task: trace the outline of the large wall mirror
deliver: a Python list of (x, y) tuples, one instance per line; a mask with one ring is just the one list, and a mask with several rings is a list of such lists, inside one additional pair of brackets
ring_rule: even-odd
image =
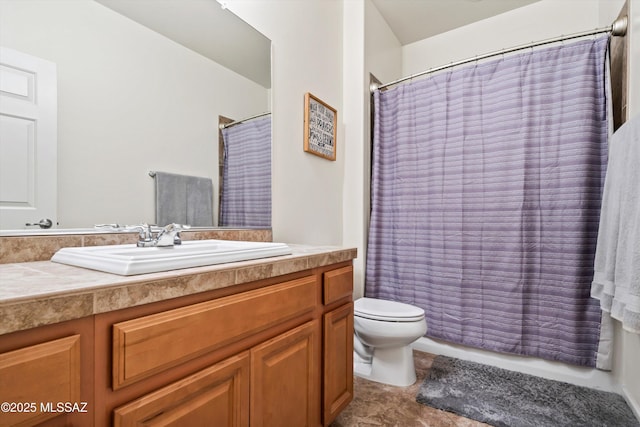
[[(155, 182), (148, 172), (159, 171), (213, 179), (214, 226), (218, 225), (218, 190), (220, 186), (218, 168), (218, 118), (222, 116), (238, 120), (269, 112), (271, 106), (270, 41), (261, 34), (213, 0), (0, 0), (0, 46), (55, 63), (57, 94), (57, 151), (55, 186), (57, 205), (55, 219), (59, 228), (89, 228), (97, 224), (113, 223), (124, 224), (155, 223)], [(0, 191), (12, 191), (6, 166)], [(24, 216), (25, 223), (41, 219)], [(25, 228), (0, 224), (0, 228)]]

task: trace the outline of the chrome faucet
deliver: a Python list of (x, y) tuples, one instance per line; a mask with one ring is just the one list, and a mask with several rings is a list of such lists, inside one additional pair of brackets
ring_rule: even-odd
[[(97, 229), (105, 229), (117, 231), (139, 231), (139, 239), (137, 243), (137, 247), (171, 247), (182, 244), (180, 234), (181, 231), (191, 228), (189, 225), (183, 225), (172, 223), (161, 228), (144, 223), (143, 224), (128, 226), (122, 226), (118, 224), (97, 224), (93, 227)], [(156, 232), (155, 237), (153, 232)]]
[(191, 227), (187, 225), (169, 224), (159, 230), (155, 236), (151, 225), (145, 223), (140, 225), (125, 227), (130, 230), (135, 230), (139, 231), (139, 239), (137, 243), (137, 247), (173, 247), (174, 245), (178, 245), (182, 244), (180, 232)]
[(158, 231), (158, 232), (154, 238), (153, 231), (150, 225), (146, 224), (142, 224), (140, 231), (140, 239), (138, 239), (138, 247), (144, 248), (152, 246), (163, 248), (170, 248), (176, 245), (182, 244), (182, 240), (180, 238), (180, 232), (192, 227), (187, 225), (171, 224), (166, 225)]
[(139, 239), (137, 243), (137, 247), (145, 247), (156, 246), (154, 243), (153, 233), (150, 225), (145, 223), (137, 226), (130, 227), (130, 229), (134, 229), (139, 231)]
[(180, 245), (182, 243), (180, 233), (183, 229), (187, 229), (191, 227), (189, 226), (181, 225), (173, 223), (167, 225), (161, 230), (158, 233), (155, 239), (155, 246), (162, 247), (168, 247), (176, 245)]

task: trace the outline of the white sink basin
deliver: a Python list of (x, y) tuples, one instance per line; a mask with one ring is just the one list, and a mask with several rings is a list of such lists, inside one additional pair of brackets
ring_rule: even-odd
[(51, 261), (125, 276), (218, 264), (292, 254), (291, 249), (285, 244), (280, 243), (237, 241), (217, 240), (197, 240), (195, 241), (183, 241), (181, 245), (170, 247), (138, 247), (134, 244), (84, 247), (72, 247), (59, 249), (51, 259)]

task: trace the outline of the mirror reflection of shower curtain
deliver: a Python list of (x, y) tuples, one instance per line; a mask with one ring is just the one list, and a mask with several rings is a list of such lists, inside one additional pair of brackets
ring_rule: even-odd
[(220, 218), (219, 225), (227, 227), (271, 227), (271, 116), (267, 115), (236, 124), (223, 129), (224, 151), (222, 194), (220, 205)]
[(365, 296), (407, 302), (425, 309), (429, 337), (481, 348), (607, 369), (606, 361), (600, 361), (601, 313), (597, 301), (589, 297), (607, 153), (608, 132), (605, 63), (607, 37), (523, 53), (435, 75), (382, 92), (376, 90), (372, 175), (372, 208), (366, 268)]

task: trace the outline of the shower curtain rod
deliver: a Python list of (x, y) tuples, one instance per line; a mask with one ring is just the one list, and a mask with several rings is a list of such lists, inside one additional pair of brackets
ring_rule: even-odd
[(381, 90), (411, 79), (460, 65), (496, 56), (521, 50), (571, 39), (578, 38), (601, 33), (609, 32), (613, 36), (624, 36), (627, 30), (628, 20), (627, 16), (623, 16), (619, 18), (610, 26), (568, 35), (564, 35), (557, 37), (536, 42), (532, 42), (527, 44), (492, 52), (440, 66), (429, 69), (428, 70), (404, 77), (386, 84), (378, 85), (372, 84), (369, 90), (373, 93), (376, 90)]
[(271, 114), (270, 112), (265, 112), (260, 114), (259, 114), (235, 121), (225, 124), (220, 124), (219, 127), (220, 129), (224, 129), (228, 127), (230, 127), (243, 122)]

